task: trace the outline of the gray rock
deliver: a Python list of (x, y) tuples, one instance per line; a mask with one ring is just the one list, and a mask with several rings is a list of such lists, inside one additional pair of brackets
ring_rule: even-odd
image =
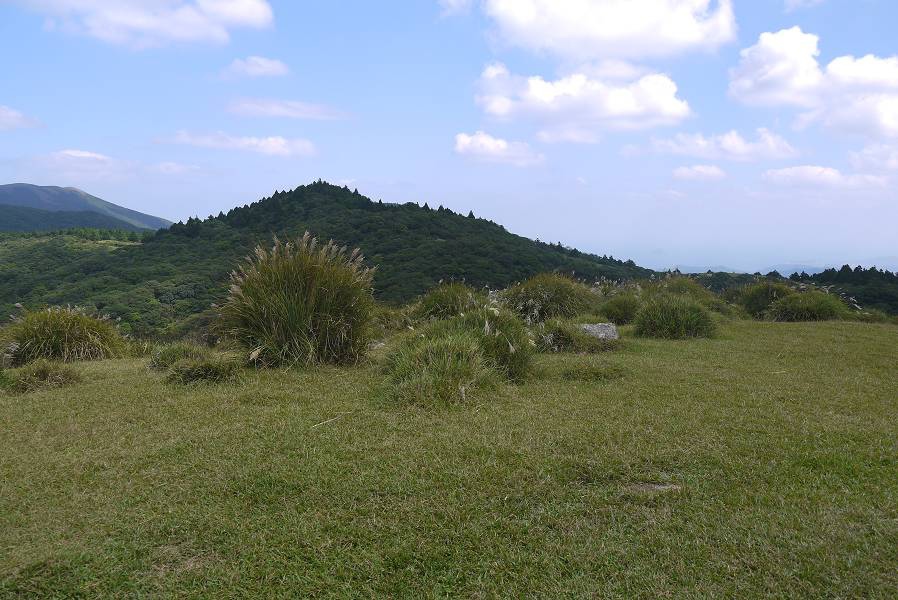
[(596, 324), (585, 324), (581, 325), (582, 330), (589, 335), (604, 340), (618, 340), (620, 337), (617, 327), (612, 323), (600, 323)]

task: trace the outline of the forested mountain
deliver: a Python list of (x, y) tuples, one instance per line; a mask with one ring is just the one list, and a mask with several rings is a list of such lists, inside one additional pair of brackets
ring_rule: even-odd
[[(127, 229), (149, 229), (154, 230), (167, 227), (172, 224), (167, 220), (145, 214), (108, 202), (75, 188), (64, 188), (53, 186), (39, 186), (21, 183), (0, 185), (0, 213), (0, 223), (5, 221), (8, 207), (20, 207), (55, 212), (89, 212), (103, 215), (120, 223), (115, 227)], [(110, 227), (107, 223), (99, 227)]]
[(53, 211), (17, 206), (13, 206), (0, 204), (0, 231), (51, 231), (74, 228), (119, 229), (130, 231), (141, 231), (145, 229), (101, 213), (86, 211)]
[(859, 266), (852, 269), (849, 265), (844, 265), (839, 270), (832, 268), (813, 275), (805, 273), (793, 275), (791, 279), (823, 286), (831, 286), (846, 295), (852, 297), (864, 308), (875, 308), (893, 314), (898, 314), (898, 274), (873, 267), (867, 270)]
[(92, 306), (121, 319), (125, 328), (141, 334), (157, 333), (207, 310), (225, 292), (229, 271), (258, 243), (269, 243), (275, 234), (281, 237), (299, 236), (305, 231), (362, 249), (369, 263), (378, 267), (375, 277), (376, 295), (384, 301), (407, 301), (443, 279), (462, 279), (475, 286), (500, 287), (541, 271), (561, 270), (589, 280), (604, 278), (619, 280), (646, 277), (654, 273), (631, 262), (593, 255), (521, 237), (488, 220), (456, 214), (447, 209), (377, 203), (351, 190), (319, 181), (204, 220), (192, 219), (159, 231), (141, 243), (122, 238), (115, 240), (92, 240), (83, 232), (0, 236), (0, 310), (9, 310), (15, 301), (30, 306), (71, 303)]

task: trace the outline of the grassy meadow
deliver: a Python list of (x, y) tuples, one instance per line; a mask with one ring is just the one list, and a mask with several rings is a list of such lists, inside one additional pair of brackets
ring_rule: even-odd
[(0, 597), (647, 597), (894, 597), (898, 581), (898, 326), (851, 322), (783, 323), (716, 318), (718, 330), (715, 338), (674, 341), (634, 337), (625, 326), (623, 343), (613, 353), (536, 355), (534, 373), (521, 384), (506, 383), (470, 405), (425, 408), (392, 402), (377, 392), (390, 342), (361, 366), (252, 370), (236, 383), (179, 386), (148, 368), (146, 357), (76, 363), (80, 384), (15, 396), (0, 392)]

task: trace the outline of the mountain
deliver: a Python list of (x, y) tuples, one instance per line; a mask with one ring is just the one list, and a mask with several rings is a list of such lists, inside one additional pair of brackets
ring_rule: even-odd
[(54, 211), (18, 206), (13, 206), (0, 204), (0, 214), (2, 218), (0, 222), (0, 231), (50, 231), (77, 228), (112, 229), (120, 229), (130, 231), (146, 231), (144, 229), (110, 216), (96, 212), (84, 211)]
[(92, 306), (121, 320), (125, 329), (144, 335), (175, 334), (224, 296), (230, 271), (257, 243), (269, 244), (274, 234), (282, 238), (297, 237), (307, 230), (319, 237), (362, 249), (369, 264), (376, 266), (375, 295), (386, 302), (406, 302), (444, 279), (464, 280), (475, 287), (499, 288), (542, 271), (561, 270), (589, 280), (604, 278), (619, 280), (650, 277), (654, 272), (632, 263), (535, 241), (511, 233), (496, 223), (469, 215), (464, 217), (448, 209), (378, 203), (348, 189), (318, 181), (205, 220), (193, 219), (159, 231), (140, 243), (126, 238), (112, 242), (87, 240), (76, 232), (0, 236), (0, 311), (9, 310), (16, 301), (31, 307), (46, 304), (74, 304)]
[[(90, 212), (100, 214), (121, 222), (120, 228), (159, 229), (172, 225), (170, 221), (131, 210), (108, 202), (75, 188), (64, 188), (53, 186), (39, 186), (21, 183), (0, 185), (0, 205), (28, 208), (54, 212)], [(0, 216), (5, 215), (5, 209), (0, 208)]]
[(681, 273), (686, 274), (697, 274), (710, 272), (717, 273), (745, 273), (743, 271), (722, 265), (701, 266), (677, 265), (669, 269), (671, 271), (677, 270)]

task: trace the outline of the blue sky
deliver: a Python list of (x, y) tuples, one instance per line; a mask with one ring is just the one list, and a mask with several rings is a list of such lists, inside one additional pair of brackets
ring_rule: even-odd
[(724, 265), (753, 271), (779, 262), (897, 264), (898, 172), (898, 4), (889, 0), (481, 0), (347, 1), (173, 0), (0, 0), (0, 180), (78, 187), (113, 202), (174, 220), (213, 214), (319, 178), (346, 184), (383, 201), (440, 204), (496, 220), (515, 232), (661, 268), (676, 265)]

